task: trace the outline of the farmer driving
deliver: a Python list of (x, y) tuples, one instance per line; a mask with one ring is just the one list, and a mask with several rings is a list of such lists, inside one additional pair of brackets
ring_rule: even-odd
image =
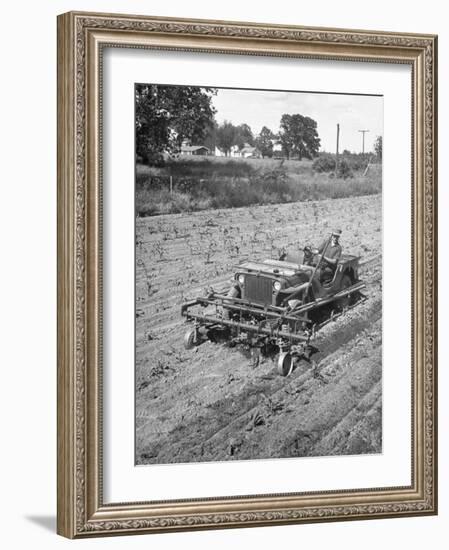
[(339, 228), (332, 232), (330, 240), (326, 239), (318, 248), (312, 251), (315, 254), (321, 254), (322, 258), (320, 264), (320, 274), (319, 279), (323, 282), (327, 282), (333, 278), (338, 262), (341, 256), (342, 250), (339, 240), (342, 232)]

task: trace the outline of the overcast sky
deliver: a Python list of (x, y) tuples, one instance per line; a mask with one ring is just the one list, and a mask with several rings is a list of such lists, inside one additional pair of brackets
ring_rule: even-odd
[(236, 125), (246, 123), (250, 126), (254, 134), (258, 134), (264, 125), (277, 134), (282, 114), (300, 114), (316, 120), (318, 133), (321, 140), (321, 150), (335, 152), (336, 144), (336, 124), (340, 123), (340, 152), (346, 149), (356, 152), (362, 152), (362, 134), (358, 131), (364, 129), (370, 130), (365, 135), (365, 152), (373, 151), (373, 143), (376, 137), (383, 134), (383, 97), (349, 95), (323, 94), (307, 92), (281, 92), (271, 91), (218, 89), (217, 95), (213, 97), (212, 102), (217, 110), (216, 119), (220, 125), (225, 119)]

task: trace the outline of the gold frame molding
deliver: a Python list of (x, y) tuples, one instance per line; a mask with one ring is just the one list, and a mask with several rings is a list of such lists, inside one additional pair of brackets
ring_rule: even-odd
[[(256, 526), (310, 522), (437, 514), (437, 509), (437, 301), (437, 179), (436, 175), (437, 118), (437, 36), (429, 35), (275, 25), (108, 14), (71, 12), (58, 16), (58, 496), (57, 533), (72, 538), (106, 535)], [(278, 495), (263, 495), (140, 503), (103, 504), (102, 495), (101, 400), (102, 347), (101, 302), (102, 287), (101, 219), (101, 53), (104, 46), (162, 49), (339, 60), (409, 64), (412, 69), (413, 180), (412, 223), (412, 343), (412, 485), (404, 487)]]

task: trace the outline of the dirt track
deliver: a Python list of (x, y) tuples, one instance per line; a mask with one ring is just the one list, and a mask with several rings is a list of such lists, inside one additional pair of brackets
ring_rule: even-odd
[[(374, 453), (381, 452), (382, 318), (381, 196), (210, 211), (136, 219), (136, 460), (138, 464)], [(367, 299), (319, 331), (313, 343), (319, 351), (313, 356), (314, 366), (302, 361), (289, 378), (279, 377), (272, 360), (266, 359), (256, 368), (251, 367), (249, 359), (237, 350), (208, 342), (193, 350), (185, 351), (182, 340), (186, 328), (179, 314), (181, 302), (202, 294), (210, 287), (219, 290), (228, 287), (234, 265), (246, 258), (262, 259), (277, 256), (277, 248), (319, 243), (332, 227), (341, 227), (343, 252), (361, 255), (360, 277), (368, 284), (364, 292)]]

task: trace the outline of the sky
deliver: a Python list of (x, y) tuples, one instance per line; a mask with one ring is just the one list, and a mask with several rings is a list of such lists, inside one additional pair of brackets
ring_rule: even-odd
[(358, 130), (369, 130), (365, 135), (365, 152), (372, 151), (376, 137), (383, 134), (383, 98), (378, 96), (368, 96), (329, 94), (306, 92), (265, 91), (252, 90), (218, 89), (217, 95), (211, 100), (217, 110), (215, 117), (220, 125), (225, 119), (236, 125), (244, 123), (248, 124), (256, 136), (264, 125), (274, 132), (278, 132), (280, 119), (283, 114), (299, 114), (310, 117), (317, 122), (317, 129), (321, 142), (321, 151), (336, 152), (336, 126), (340, 123), (340, 152), (346, 149), (352, 152), (362, 152), (362, 134)]

